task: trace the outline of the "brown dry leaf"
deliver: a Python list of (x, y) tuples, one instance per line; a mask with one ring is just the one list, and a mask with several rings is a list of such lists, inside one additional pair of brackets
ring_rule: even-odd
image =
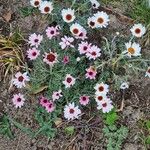
[(57, 118), (54, 122), (57, 127), (62, 123), (62, 119), (61, 118)]
[(33, 94), (37, 94), (43, 91), (49, 87), (47, 86), (43, 86), (33, 92)]
[(3, 15), (3, 19), (4, 18), (6, 22), (9, 22), (11, 18), (12, 14), (11, 10), (8, 11), (8, 12)]

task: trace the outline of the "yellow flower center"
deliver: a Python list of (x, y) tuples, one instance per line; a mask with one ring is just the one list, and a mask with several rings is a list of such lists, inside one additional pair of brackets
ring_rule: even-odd
[(130, 54), (134, 54), (135, 53), (135, 49), (131, 47), (129, 49), (128, 47), (128, 51)]

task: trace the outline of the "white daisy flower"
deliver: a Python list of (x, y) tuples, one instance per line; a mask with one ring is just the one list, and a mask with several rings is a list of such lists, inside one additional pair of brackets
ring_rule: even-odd
[(51, 13), (53, 9), (53, 5), (52, 2), (46, 1), (42, 1), (39, 7), (39, 11), (40, 9), (41, 13), (46, 14), (50, 14)]
[(148, 76), (150, 79), (150, 68), (149, 66), (146, 72), (145, 77)]
[(83, 29), (84, 28), (80, 25), (81, 24), (75, 23), (71, 25), (70, 28), (71, 33), (75, 36), (79, 36)]
[(79, 106), (75, 106), (74, 102), (72, 103), (70, 103), (64, 107), (64, 116), (67, 120), (71, 120), (78, 119), (80, 114), (81, 114), (81, 110), (77, 107)]
[(110, 99), (106, 99), (108, 100), (105, 100), (100, 103), (99, 102), (97, 108), (99, 111), (101, 108), (103, 113), (107, 113), (111, 111), (114, 107), (112, 104), (112, 101)]
[(107, 94), (108, 90), (109, 91), (108, 87), (109, 89), (109, 85), (105, 84), (103, 82), (99, 84), (97, 83), (95, 87), (94, 88), (96, 91), (95, 95), (96, 93), (96, 95)]
[(139, 44), (134, 42), (135, 43), (128, 42), (130, 43), (126, 43), (125, 45), (127, 50), (123, 52), (123, 54), (127, 54), (129, 57), (134, 56), (140, 56), (141, 55), (140, 51), (141, 53), (141, 48)]
[(91, 46), (86, 54), (87, 58), (89, 58), (89, 60), (94, 59), (94, 60), (99, 57), (101, 56), (101, 52), (100, 54), (101, 49), (94, 45), (92, 46)]
[(89, 49), (91, 48), (91, 44), (90, 44), (87, 42), (82, 41), (79, 45), (78, 43), (78, 49), (80, 54), (84, 54), (88, 53)]
[(141, 24), (134, 24), (134, 26), (129, 30), (131, 31), (133, 36), (138, 37), (142, 37), (146, 32), (146, 28)]
[(129, 86), (127, 82), (123, 82), (120, 86), (120, 89), (124, 90), (125, 89), (129, 88)]
[(41, 0), (30, 0), (30, 2), (31, 6), (35, 7), (39, 7), (41, 3)]
[(57, 53), (49, 52), (50, 53), (45, 53), (43, 61), (49, 65), (52, 66), (56, 63), (58, 62), (58, 58), (57, 60), (58, 56)]
[(87, 36), (87, 32), (82, 26), (82, 29), (79, 35), (75, 36), (76, 39), (79, 39), (84, 40), (88, 38)]
[(24, 105), (24, 101), (25, 101), (24, 95), (23, 95), (19, 93), (20, 94), (17, 94), (13, 95), (13, 96), (12, 100), (14, 105), (15, 105), (16, 108), (20, 108)]
[(27, 72), (26, 72), (22, 74), (21, 72), (17, 72), (14, 79), (12, 79), (12, 84), (16, 86), (18, 88), (20, 88), (25, 87), (25, 83), (26, 81), (30, 81), (29, 77), (27, 76)]
[(87, 22), (88, 26), (92, 28), (96, 28), (96, 17), (94, 16), (90, 17), (89, 17)]
[(102, 28), (104, 27), (105, 29), (108, 25), (109, 20), (110, 21), (109, 17), (105, 12), (101, 11), (102, 12), (98, 12), (95, 14), (94, 15), (96, 18), (96, 27), (99, 28), (99, 27)]
[(75, 11), (69, 8), (67, 9), (63, 9), (61, 13), (62, 17), (65, 22), (70, 23), (74, 21), (75, 17), (74, 13)]
[(92, 4), (93, 9), (98, 9), (98, 8), (100, 5), (100, 3), (96, 0), (90, 0), (90, 1)]
[(69, 88), (75, 84), (75, 80), (77, 80), (69, 74), (67, 74), (64, 81), (63, 82), (64, 86), (65, 84), (65, 88)]
[(53, 101), (60, 99), (63, 95), (62, 94), (62, 90), (58, 90), (60, 91), (53, 91), (52, 97)]

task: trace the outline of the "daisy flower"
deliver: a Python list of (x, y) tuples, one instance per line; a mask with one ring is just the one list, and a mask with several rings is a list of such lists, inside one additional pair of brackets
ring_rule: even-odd
[(44, 97), (41, 97), (40, 100), (40, 104), (42, 107), (46, 107), (48, 103), (48, 99)]
[(83, 42), (83, 40), (78, 46), (79, 53), (82, 54), (86, 54), (89, 50), (91, 46), (92, 45), (87, 42)]
[(97, 73), (96, 69), (92, 66), (90, 66), (87, 70), (86, 68), (87, 73), (85, 74), (86, 78), (92, 79), (96, 79), (95, 78), (97, 74)]
[(134, 24), (134, 26), (129, 30), (131, 31), (133, 36), (138, 37), (142, 37), (146, 32), (146, 28), (141, 24)]
[(40, 51), (35, 48), (32, 48), (27, 51), (27, 56), (30, 60), (34, 60), (40, 55)]
[(129, 86), (127, 82), (123, 82), (120, 86), (120, 89), (124, 90), (128, 88), (129, 88)]
[(81, 24), (75, 23), (71, 25), (70, 28), (71, 33), (75, 36), (79, 36), (81, 33), (83, 29), (84, 28), (80, 25)]
[(109, 20), (110, 21), (109, 17), (105, 12), (101, 11), (102, 12), (98, 12), (95, 14), (94, 15), (96, 19), (96, 27), (99, 28), (99, 27), (102, 28), (104, 27), (105, 29), (108, 25)]
[(54, 91), (52, 95), (53, 102), (54, 101), (60, 99), (63, 95), (62, 96), (62, 91), (60, 90), (58, 91)]
[(98, 104), (103, 102), (101, 101), (107, 100), (108, 99), (105, 92), (104, 95), (102, 92), (102, 94), (96, 95), (95, 99), (97, 103)]
[(49, 65), (52, 66), (56, 63), (58, 62), (57, 57), (58, 57), (57, 53), (49, 52), (50, 53), (45, 53), (43, 61)]
[(53, 39), (51, 38), (55, 37), (61, 33), (58, 32), (58, 28), (56, 27), (50, 26), (52, 27), (48, 27), (46, 30), (46, 34), (49, 39)]
[(101, 52), (100, 54), (101, 49), (94, 45), (92, 46), (91, 46), (88, 52), (87, 54), (86, 52), (86, 56), (90, 59), (88, 60), (94, 59), (94, 60), (99, 57), (101, 56)]
[(24, 105), (24, 101), (25, 101), (24, 95), (23, 95), (19, 93), (20, 94), (17, 94), (13, 95), (12, 101), (16, 108), (20, 108)]
[(146, 72), (145, 77), (148, 76), (150, 79), (150, 68), (149, 66)]
[(55, 107), (54, 103), (52, 102), (54, 101), (49, 101), (46, 106), (46, 111), (49, 113), (54, 111)]
[(15, 77), (16, 78), (12, 79), (12, 84), (16, 86), (18, 88), (20, 88), (25, 87), (25, 83), (26, 81), (30, 81), (29, 77), (27, 76), (27, 72), (26, 72), (22, 74), (21, 72), (17, 72), (15, 75)]
[(30, 0), (30, 2), (31, 6), (35, 7), (39, 7), (41, 3), (41, 0)]
[(62, 17), (65, 22), (70, 23), (74, 21), (75, 17), (74, 12), (75, 14), (75, 11), (69, 8), (67, 9), (63, 9), (61, 13)]
[(108, 99), (106, 100), (105, 100), (100, 103), (99, 102), (97, 108), (99, 111), (101, 108), (103, 113), (107, 113), (111, 111), (114, 107), (113, 108), (112, 101)]
[(134, 42), (135, 43), (128, 42), (130, 43), (126, 43), (125, 45), (127, 50), (122, 53), (125, 54), (127, 53), (127, 56), (131, 57), (132, 56), (140, 56), (141, 55), (140, 51), (141, 53), (141, 48), (139, 44)]
[(68, 64), (69, 62), (69, 56), (64, 56), (63, 61), (64, 64)]
[(93, 9), (98, 9), (98, 8), (100, 5), (100, 3), (96, 0), (90, 0), (90, 1), (92, 5)]
[(65, 36), (61, 38), (61, 42), (59, 44), (63, 50), (64, 49), (70, 47), (74, 48), (73, 47), (75, 46), (71, 44), (74, 42), (74, 38)]
[(69, 88), (75, 84), (75, 80), (77, 80), (69, 74), (67, 74), (64, 81), (63, 82), (64, 86), (65, 84), (65, 88)]
[(28, 42), (31, 46), (35, 46), (37, 48), (40, 44), (43, 39), (43, 36), (39, 34), (38, 35), (34, 33), (29, 36), (29, 41)]
[(78, 119), (80, 114), (81, 114), (81, 110), (77, 107), (79, 106), (75, 106), (74, 102), (72, 103), (70, 103), (64, 107), (64, 116), (67, 120), (71, 120)]
[(94, 28), (96, 28), (96, 17), (94, 16), (90, 17), (89, 17), (87, 22), (89, 27)]
[(105, 94), (109, 91), (108, 87), (109, 89), (109, 85), (105, 84), (103, 82), (99, 84), (97, 83), (95, 87), (94, 88), (96, 91), (96, 93), (94, 94), (98, 95)]
[(53, 9), (53, 5), (52, 2), (46, 1), (42, 1), (40, 5), (39, 10), (42, 12), (40, 13), (46, 14), (50, 14), (51, 13)]
[(82, 96), (81, 96), (79, 101), (81, 105), (82, 105), (86, 106), (89, 102), (89, 96), (84, 96), (86, 95)]

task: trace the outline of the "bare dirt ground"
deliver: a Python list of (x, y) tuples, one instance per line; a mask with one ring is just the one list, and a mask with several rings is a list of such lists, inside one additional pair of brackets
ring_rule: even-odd
[[(34, 139), (32, 139), (26, 134), (20, 131), (18, 128), (12, 127), (13, 132), (15, 137), (11, 140), (5, 137), (0, 136), (0, 150), (84, 150), (106, 150), (106, 140), (102, 132), (102, 120), (101, 116), (96, 118), (88, 118), (89, 122), (88, 123), (87, 118), (83, 118), (83, 120), (79, 122), (74, 122), (71, 124), (76, 124), (77, 128), (76, 130), (76, 134), (68, 137), (68, 136), (64, 134), (63, 129), (68, 125), (64, 122), (58, 129), (58, 133), (55, 138), (50, 140), (45, 137), (40, 136)], [(126, 125), (129, 129), (129, 134), (123, 145), (122, 150), (145, 150), (144, 146), (139, 137), (143, 135), (138, 123), (142, 119), (150, 119), (150, 79), (138, 78), (140, 79), (134, 79), (131, 82), (130, 88), (126, 91), (125, 96), (125, 105), (122, 112), (119, 113), (120, 118), (117, 124), (122, 124)], [(24, 18), (20, 16), (19, 9), (20, 7), (24, 7), (29, 5), (28, 1), (6, 0), (0, 0), (0, 34), (5, 35), (9, 35), (11, 29), (13, 30), (17, 27), (19, 27), (26, 37), (29, 33), (38, 32), (42, 32), (45, 28), (47, 26), (48, 22), (39, 16), (32, 15)], [(27, 127), (29, 126), (33, 129), (37, 129), (37, 125), (33, 115), (34, 107), (37, 103), (34, 98), (28, 99), (27, 103), (21, 110), (17, 110), (12, 107), (11, 100), (11, 94), (14, 90), (9, 91), (10, 79), (12, 77), (8, 77), (6, 81), (0, 81), (0, 101), (1, 99), (0, 107), (0, 111), (6, 113), (11, 117), (15, 119)], [(132, 20), (124, 21), (118, 18), (118, 20), (114, 14), (111, 14), (111, 23), (109, 28), (109, 32), (115, 32), (119, 30), (119, 32), (124, 33), (124, 29), (129, 28), (132, 23)], [(121, 103), (121, 92), (114, 93), (114, 103), (119, 107)], [(86, 131), (86, 126), (90, 126), (91, 127), (89, 131)], [(145, 47), (145, 53), (147, 53), (147, 49)], [(117, 10), (118, 12), (122, 10)], [(8, 16), (9, 14), (10, 11), (10, 16)]]

